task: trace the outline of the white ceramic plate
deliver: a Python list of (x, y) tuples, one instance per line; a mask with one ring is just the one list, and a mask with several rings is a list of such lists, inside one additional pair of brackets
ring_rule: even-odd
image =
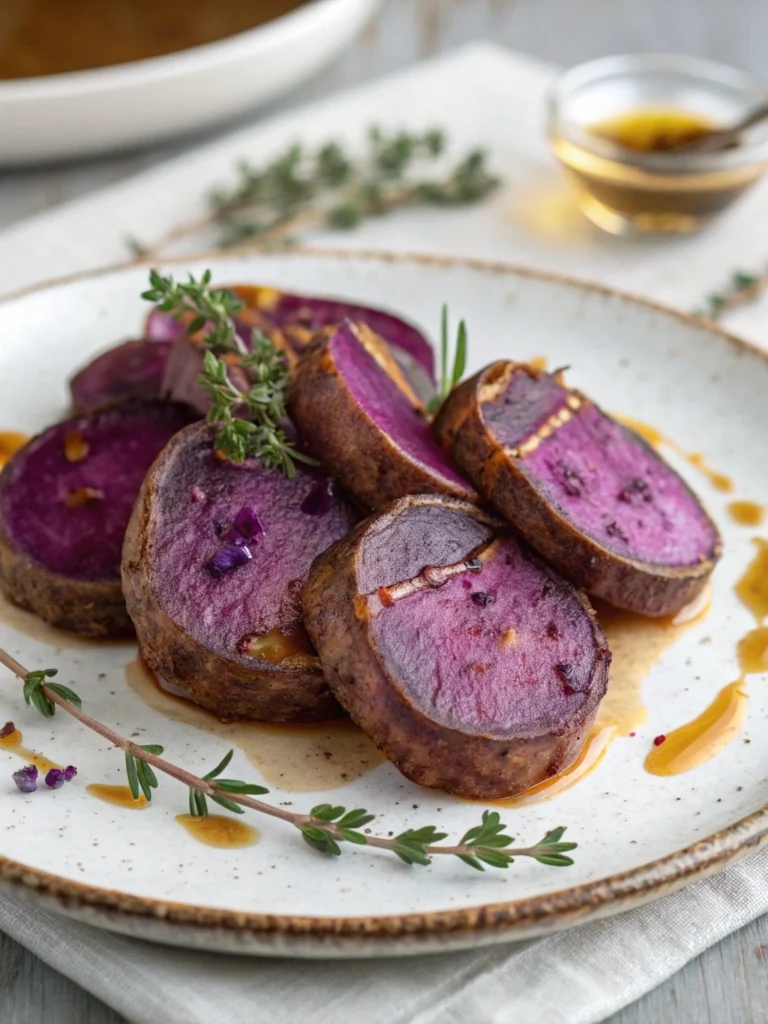
[[(572, 788), (548, 800), (501, 811), (514, 835), (527, 844), (558, 824), (580, 843), (573, 867), (556, 869), (519, 859), (509, 871), (478, 874), (451, 858), (439, 859), (429, 869), (407, 868), (390, 855), (352, 848), (338, 860), (322, 860), (280, 821), (253, 820), (262, 832), (261, 844), (242, 850), (222, 850), (197, 844), (174, 820), (187, 804), (183, 787), (165, 778), (149, 810), (123, 810), (89, 797), (86, 782), (122, 782), (122, 756), (62, 714), (51, 724), (25, 708), (17, 681), (0, 669), (0, 718), (17, 722), (28, 746), (80, 769), (79, 777), (62, 790), (22, 796), (9, 780), (20, 761), (0, 749), (0, 876), (16, 895), (106, 928), (175, 944), (252, 953), (358, 956), (455, 948), (534, 934), (634, 906), (717, 869), (768, 837), (768, 753), (762, 740), (768, 715), (768, 688), (750, 677), (748, 715), (742, 731), (718, 756), (689, 773), (664, 778), (646, 773), (642, 764), (654, 738), (699, 714), (723, 686), (737, 677), (735, 643), (755, 624), (732, 590), (753, 555), (752, 531), (731, 523), (725, 508), (730, 496), (768, 503), (763, 441), (768, 434), (768, 363), (763, 355), (724, 334), (657, 307), (591, 286), (503, 266), (428, 258), (288, 252), (278, 255), (216, 257), (174, 265), (177, 273), (213, 265), (219, 282), (252, 281), (310, 293), (326, 293), (391, 307), (434, 332), (443, 300), (469, 323), (471, 369), (499, 357), (547, 356), (550, 366), (572, 364), (570, 379), (612, 410), (649, 421), (732, 476), (737, 491), (726, 497), (677, 454), (669, 457), (701, 494), (725, 534), (725, 555), (715, 574), (711, 611), (677, 636), (641, 682), (648, 717), (632, 737), (616, 739), (597, 768)], [(325, 800), (374, 810), (381, 833), (434, 822), (455, 837), (478, 820), (482, 807), (411, 785), (386, 763), (344, 785), (340, 771), (351, 771), (338, 740), (308, 733), (316, 755), (304, 764), (305, 747), (294, 736), (186, 721), (174, 701), (155, 695), (152, 707), (126, 683), (126, 668), (137, 656), (133, 646), (78, 643), (38, 626), (30, 616), (4, 608), (0, 620), (1, 642), (29, 667), (59, 666), (62, 680), (75, 686), (90, 714), (148, 742), (165, 743), (167, 757), (197, 771), (207, 770), (233, 745), (232, 776), (267, 781), (273, 799), (301, 810)], [(56, 284), (0, 303), (0, 429), (36, 431), (65, 412), (65, 379), (74, 368), (119, 337), (134, 335), (145, 311), (139, 298), (147, 268), (131, 267)], [(244, 736), (256, 764), (243, 752)]]
[(0, 167), (38, 161), (81, 157), (142, 144), (212, 126), (278, 96), (318, 71), (349, 44), (379, 5), (381, 0), (310, 0), (292, 12), (256, 28), (219, 41), (165, 56), (108, 67), (66, 74), (0, 82)]

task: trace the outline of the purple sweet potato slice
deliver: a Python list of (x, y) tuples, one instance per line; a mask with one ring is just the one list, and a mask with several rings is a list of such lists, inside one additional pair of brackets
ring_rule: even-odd
[(287, 402), (289, 412), (313, 453), (362, 505), (375, 509), (408, 493), (438, 493), (474, 502), (477, 496), (472, 486), (463, 479), (442, 447), (434, 439), (420, 403), (389, 354), (387, 347), (363, 324), (346, 321), (312, 343), (299, 361)]
[(171, 341), (150, 341), (142, 339), (128, 341), (106, 351), (81, 369), (69, 382), (75, 409), (80, 412), (87, 412), (116, 401), (132, 398), (159, 398), (171, 347)]
[(176, 432), (191, 421), (191, 413), (185, 407), (170, 403), (134, 399), (79, 416), (53, 426), (34, 438), (11, 459), (0, 476), (0, 588), (9, 599), (34, 612), (51, 625), (82, 635), (104, 637), (132, 635), (133, 629), (121, 591), (120, 569), (123, 538), (141, 482), (155, 457)]
[(341, 714), (302, 623), (301, 592), (313, 558), (347, 533), (357, 518), (337, 493), (332, 480), (299, 466), (291, 480), (251, 458), (241, 465), (229, 462), (216, 455), (214, 430), (201, 423), (182, 431), (167, 446), (148, 474), (126, 535), (123, 564), (123, 589), (143, 654), (150, 667), (174, 687), (221, 718), (287, 722), (324, 720)]
[[(292, 371), (299, 357), (312, 339), (322, 330), (334, 326), (347, 317), (352, 317), (367, 325), (383, 339), (396, 363), (420, 401), (427, 401), (434, 392), (434, 357), (430, 345), (416, 328), (389, 313), (336, 300), (312, 298), (286, 294), (274, 289), (248, 285), (237, 285), (230, 288), (246, 305), (236, 318), (239, 336), (248, 345), (253, 329), (257, 329), (269, 337), (285, 357)], [(184, 325), (192, 321), (192, 315), (177, 321), (169, 314), (154, 309), (147, 318), (146, 331), (148, 337), (173, 340), (174, 344), (163, 382), (163, 393), (193, 406), (201, 416), (206, 414), (210, 401), (209, 395), (198, 383), (204, 357), (203, 330), (190, 338), (186, 333)], [(236, 387), (244, 388), (248, 383), (234, 364), (230, 376)]]
[(514, 795), (567, 768), (578, 757), (606, 689), (610, 659), (605, 637), (586, 598), (513, 537), (508, 528), (472, 505), (439, 496), (417, 495), (402, 498), (368, 519), (315, 561), (304, 594), (305, 623), (323, 662), (327, 678), (340, 703), (402, 773), (415, 782), (468, 798), (491, 799)]
[(449, 448), (467, 476), (536, 550), (574, 583), (617, 606), (652, 617), (675, 614), (701, 592), (721, 553), (721, 541), (716, 527), (691, 489), (640, 436), (606, 415), (583, 394), (566, 387), (560, 375), (552, 375), (525, 365), (505, 361), (494, 363), (458, 387), (445, 402), (434, 424), (435, 432)]

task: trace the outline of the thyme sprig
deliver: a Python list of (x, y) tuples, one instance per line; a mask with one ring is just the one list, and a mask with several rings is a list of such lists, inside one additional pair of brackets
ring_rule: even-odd
[(395, 209), (420, 203), (435, 205), (458, 205), (476, 202), (497, 187), (499, 180), (488, 171), (485, 152), (473, 149), (442, 176), (427, 176), (423, 168), (444, 155), (446, 148), (445, 132), (434, 128), (423, 133), (387, 132), (375, 125), (368, 130), (367, 151), (359, 158), (332, 140), (310, 151), (297, 142), (266, 165), (256, 166), (244, 159), (237, 166), (238, 181), (232, 189), (216, 189), (210, 196), (211, 213), (219, 231), (219, 243), (223, 248), (249, 240), (281, 242), (303, 229), (327, 226), (339, 229), (355, 228), (365, 218), (380, 216)]
[(758, 272), (735, 270), (728, 281), (721, 289), (706, 296), (702, 307), (694, 311), (694, 315), (707, 319), (717, 321), (729, 310), (754, 302), (768, 287), (768, 271)]
[[(234, 317), (245, 305), (230, 290), (211, 288), (211, 270), (206, 270), (198, 280), (190, 273), (188, 281), (176, 282), (171, 275), (165, 276), (153, 268), (149, 273), (150, 287), (141, 296), (178, 320), (192, 316), (185, 329), (191, 335), (204, 330), (203, 341), (205, 346), (204, 367), (199, 382), (211, 395), (211, 405), (207, 415), (207, 423), (217, 426), (216, 445), (230, 461), (241, 463), (249, 456), (257, 458), (268, 468), (278, 468), (288, 477), (294, 476), (296, 461), (317, 465), (315, 461), (294, 447), (279, 424), (286, 421), (285, 397), (290, 381), (286, 363), (271, 340), (258, 330), (252, 332), (250, 348), (240, 338)], [(233, 364), (241, 369), (247, 385), (242, 389), (234, 385), (231, 378)]]
[(135, 258), (155, 258), (174, 242), (214, 227), (220, 248), (246, 244), (265, 246), (295, 242), (304, 233), (324, 227), (354, 229), (362, 220), (418, 204), (443, 206), (472, 204), (496, 190), (501, 180), (489, 170), (486, 152), (478, 147), (467, 152), (446, 170), (433, 170), (446, 155), (447, 139), (443, 129), (433, 128), (422, 132), (388, 131), (374, 125), (368, 129), (365, 150), (350, 150), (332, 140), (311, 148), (295, 142), (267, 163), (257, 165), (244, 158), (236, 164), (236, 183), (230, 188), (213, 188), (208, 197), (208, 211), (202, 218), (177, 226), (151, 245), (130, 236), (125, 243)]
[(441, 370), (439, 391), (428, 401), (427, 410), (430, 414), (435, 414), (450, 393), (463, 376), (466, 368), (467, 348), (468, 344), (466, 325), (463, 319), (459, 323), (456, 341), (453, 352), (453, 362), (449, 369), (449, 358), (450, 354), (448, 312), (447, 304), (443, 304), (441, 312), (441, 337), (440, 360)]
[[(139, 745), (83, 712), (80, 699), (71, 689), (45, 681), (57, 673), (55, 669), (29, 671), (7, 652), (0, 648), (0, 662), (23, 682), (25, 695), (30, 692), (30, 702), (44, 717), (51, 717), (58, 707), (125, 753), (129, 785), (136, 800), (141, 789), (148, 801), (158, 782), (154, 769), (179, 781), (189, 789), (189, 812), (197, 817), (208, 814), (207, 798), (238, 814), (245, 807), (283, 821), (299, 831), (305, 843), (318, 852), (334, 856), (341, 855), (343, 843), (376, 848), (391, 852), (408, 865), (430, 865), (432, 856), (454, 856), (477, 870), (484, 870), (484, 865), (507, 869), (517, 857), (527, 857), (549, 866), (568, 866), (574, 862), (567, 856), (578, 844), (561, 841), (565, 829), (561, 827), (548, 831), (540, 842), (528, 848), (512, 848), (513, 838), (505, 834), (498, 812), (484, 811), (480, 825), (468, 831), (456, 846), (440, 845), (448, 836), (431, 825), (407, 830), (392, 838), (372, 835), (360, 830), (375, 819), (375, 815), (362, 808), (351, 809), (327, 804), (317, 805), (307, 814), (293, 812), (255, 798), (269, 791), (263, 787), (239, 780), (220, 778), (233, 756), (231, 749), (215, 768), (203, 776), (198, 776), (161, 758), (163, 748), (156, 744)], [(32, 693), (38, 693), (45, 703), (32, 698)]]

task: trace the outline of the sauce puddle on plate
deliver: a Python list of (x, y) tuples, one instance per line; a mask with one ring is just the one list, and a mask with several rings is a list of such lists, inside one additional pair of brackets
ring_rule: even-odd
[(5, 750), (19, 757), (28, 764), (34, 764), (40, 772), (45, 774), (52, 769), (59, 769), (63, 766), (51, 760), (44, 756), (23, 746), (23, 734), (17, 729), (13, 729), (8, 735), (0, 739), (0, 750)]
[(148, 802), (143, 794), (139, 795), (138, 799), (134, 799), (132, 792), (128, 786), (103, 784), (90, 784), (85, 787), (88, 794), (100, 800), (123, 808), (139, 810), (148, 806)]
[(21, 433), (9, 431), (0, 431), (0, 469), (19, 450), (24, 446), (29, 439), (27, 435)]
[(746, 718), (748, 702), (746, 683), (749, 675), (768, 671), (768, 628), (763, 623), (768, 614), (768, 542), (756, 537), (757, 551), (750, 565), (734, 587), (737, 597), (754, 616), (759, 626), (744, 635), (737, 643), (737, 654), (740, 671), (739, 678), (722, 688), (710, 705), (691, 721), (656, 739), (645, 760), (645, 768), (649, 773), (662, 776), (676, 775), (693, 769), (715, 757), (739, 734)]
[(210, 815), (203, 817), (199, 817), (186, 814), (178, 814), (175, 819), (192, 837), (203, 844), (219, 848), (240, 848), (254, 845), (260, 841), (261, 835), (257, 829), (235, 818), (222, 815)]
[(765, 519), (765, 507), (752, 501), (740, 500), (730, 502), (727, 508), (730, 516), (733, 521), (740, 525), (753, 527), (762, 525)]
[(300, 793), (321, 791), (339, 788), (368, 773), (386, 760), (363, 732), (347, 719), (308, 725), (284, 725), (250, 722), (223, 722), (211, 713), (180, 696), (166, 691), (144, 663), (137, 659), (126, 665), (125, 675), (129, 686), (148, 706), (169, 718), (219, 736), (229, 744), (242, 750), (261, 775), (266, 784), (279, 787), (283, 791)]

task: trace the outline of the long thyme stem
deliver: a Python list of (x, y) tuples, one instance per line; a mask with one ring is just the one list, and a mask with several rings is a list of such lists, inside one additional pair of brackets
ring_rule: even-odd
[[(565, 866), (573, 862), (564, 853), (574, 849), (576, 844), (558, 842), (565, 829), (555, 829), (548, 833), (540, 843), (530, 847), (520, 848), (506, 846), (507, 837), (499, 834), (503, 829), (495, 812), (484, 812), (483, 825), (469, 831), (460, 844), (445, 846), (427, 840), (445, 838), (431, 826), (416, 831), (410, 830), (393, 838), (364, 834), (354, 830), (356, 826), (344, 827), (343, 808), (321, 805), (308, 814), (295, 813), (224, 786), (219, 787), (215, 780), (203, 778), (175, 765), (144, 747), (133, 742), (88, 714), (44, 683), (39, 683), (39, 689), (47, 700), (130, 756), (177, 780), (191, 790), (243, 806), (265, 815), (282, 820), (299, 830), (311, 845), (326, 852), (339, 852), (338, 843), (348, 841), (393, 852), (407, 863), (427, 864), (430, 856), (456, 856), (482, 871), (481, 861), (496, 867), (506, 867), (516, 857), (530, 857), (553, 866)], [(0, 648), (0, 663), (25, 682), (32, 674), (6, 651)], [(356, 813), (363, 824), (374, 817), (362, 811)], [(341, 819), (338, 825), (333, 819)]]

